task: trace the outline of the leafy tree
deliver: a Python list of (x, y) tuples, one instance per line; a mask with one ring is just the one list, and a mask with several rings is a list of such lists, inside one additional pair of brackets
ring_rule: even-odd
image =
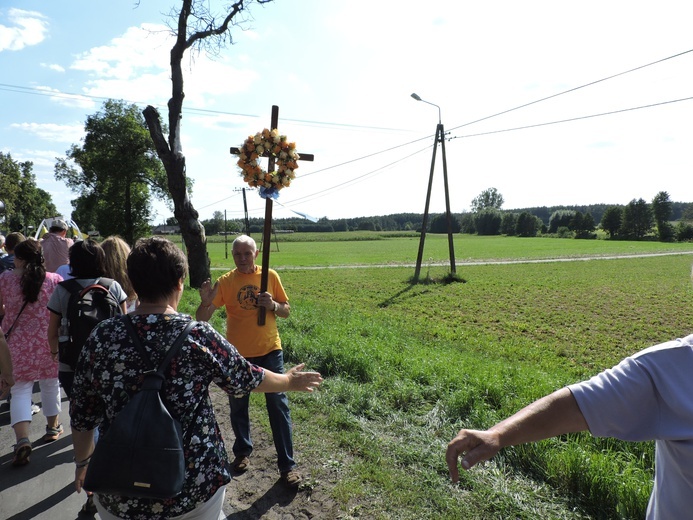
[(584, 214), (580, 211), (576, 211), (574, 216), (570, 223), (569, 229), (571, 229), (574, 233), (576, 238), (589, 238), (595, 227), (595, 223), (593, 217), (589, 212)]
[(686, 223), (682, 221), (679, 221), (676, 227), (676, 240), (680, 241), (680, 242), (693, 240), (693, 225)]
[(472, 234), (476, 233), (476, 228), (474, 222), (474, 214), (466, 212), (461, 215), (460, 219), (461, 233)]
[(128, 243), (133, 243), (135, 239), (149, 233), (149, 220), (151, 215), (150, 194), (166, 200), (165, 178), (162, 166), (154, 153), (153, 144), (145, 126), (144, 120), (136, 105), (127, 105), (121, 101), (107, 100), (100, 111), (88, 117), (85, 126), (85, 135), (82, 146), (74, 145), (66, 152), (66, 159), (59, 159), (55, 166), (55, 177), (80, 194), (72, 203), (74, 208), (73, 217), (78, 221), (100, 231), (102, 235), (120, 234)]
[(516, 234), (521, 237), (533, 237), (537, 235), (537, 233), (541, 226), (542, 222), (539, 218), (526, 211), (518, 215), (516, 226)]
[[(435, 216), (432, 220), (430, 226), (430, 233), (448, 233), (447, 217), (446, 214), (441, 214)], [(458, 220), (451, 215), (451, 233), (459, 233), (461, 228)]]
[(575, 216), (575, 210), (567, 210), (557, 210), (553, 212), (549, 220), (548, 229), (548, 233), (556, 233), (559, 227), (566, 227), (571, 228), (571, 222)]
[(611, 206), (605, 210), (600, 223), (602, 229), (609, 234), (609, 237), (613, 239), (621, 228), (623, 217), (623, 209), (617, 206)]
[(474, 226), (479, 235), (496, 235), (500, 234), (500, 228), (502, 220), (502, 215), (500, 211), (496, 209), (492, 209), (488, 208), (474, 214)]
[(671, 240), (674, 236), (674, 230), (669, 221), (671, 219), (673, 203), (671, 202), (669, 194), (665, 191), (661, 191), (653, 198), (652, 205), (652, 211), (658, 234), (660, 240), (665, 241)]
[(624, 209), (622, 224), (619, 232), (627, 237), (635, 239), (642, 239), (651, 231), (654, 221), (652, 210), (649, 204), (641, 198), (637, 200), (633, 199)]
[(517, 213), (505, 212), (502, 216), (501, 226), (500, 229), (500, 233), (509, 236), (513, 236), (516, 234), (516, 230), (518, 215)]
[[(187, 188), (186, 163), (181, 141), (181, 123), (184, 94), (182, 63), (185, 52), (190, 49), (198, 51), (204, 50), (213, 54), (227, 43), (233, 43), (229, 30), (232, 26), (243, 24), (247, 17), (237, 22), (236, 17), (248, 15), (248, 6), (252, 4), (252, 0), (234, 0), (219, 11), (214, 12), (211, 3), (205, 0), (181, 0), (181, 9), (172, 13), (177, 23), (172, 29), (176, 39), (170, 53), (172, 93), (168, 103), (168, 140), (164, 135), (159, 113), (154, 106), (147, 106), (143, 112), (156, 147), (156, 151), (164, 166), (168, 182), (168, 189), (174, 204), (174, 213), (181, 227), (181, 233), (187, 250), (190, 268), (190, 285), (197, 289), (210, 275), (210, 261), (207, 253), (205, 231), (199, 220), (199, 214), (190, 200)], [(254, 0), (258, 4), (265, 4), (272, 0)]]
[(496, 188), (488, 188), (475, 198), (472, 200), (471, 204), (472, 212), (477, 213), (486, 209), (493, 209), (500, 210), (504, 202), (503, 196), (500, 193)]
[(27, 227), (38, 225), (45, 217), (57, 216), (58, 212), (49, 193), (37, 187), (35, 175), (33, 173), (33, 163), (29, 161), (23, 162), (18, 162), (12, 159), (11, 154), (0, 153), (0, 199), (4, 204), (3, 214), (5, 226), (8, 231), (18, 231), (25, 232)]

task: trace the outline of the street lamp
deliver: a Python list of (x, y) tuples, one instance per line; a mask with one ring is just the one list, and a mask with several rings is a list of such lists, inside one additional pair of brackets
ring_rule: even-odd
[(449, 247), (450, 267), (452, 274), (456, 273), (454, 249), (452, 231), (452, 218), (450, 210), (450, 206), (445, 145), (445, 135), (440, 106), (423, 99), (416, 93), (412, 93), (411, 97), (418, 101), (437, 107), (439, 112), (439, 122), (436, 128), (428, 186), (427, 195), (423, 219), (417, 260), (414, 277), (414, 283), (417, 283), (419, 278), (423, 254), (425, 238), (428, 221), (429, 208), (434, 170), (437, 147), (440, 142), (442, 152), (446, 211), (447, 230)]
[(441, 115), (441, 110), (439, 106), (435, 104), (422, 99), (418, 94), (412, 92), (411, 97), (418, 101), (421, 101), (425, 103), (429, 104), (438, 108), (439, 114), (439, 124), (443, 123), (442, 122)]

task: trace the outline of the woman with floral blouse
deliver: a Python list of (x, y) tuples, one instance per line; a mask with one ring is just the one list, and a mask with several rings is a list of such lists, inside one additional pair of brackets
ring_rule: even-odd
[[(212, 382), (231, 395), (241, 396), (252, 392), (312, 391), (323, 381), (319, 373), (301, 371), (304, 365), (299, 365), (281, 375), (253, 365), (240, 356), (234, 347), (207, 323), (201, 321), (191, 330), (180, 352), (167, 367), (164, 391), (169, 410), (182, 423), (185, 446), (186, 469), (184, 489), (176, 497), (163, 500), (145, 499), (96, 493), (95, 504), (102, 519), (146, 520), (172, 518), (224, 519), (222, 509), (226, 485), (230, 480), (228, 457), (214, 413), (208, 390)], [(153, 364), (158, 365), (177, 336), (192, 318), (176, 311), (182, 294), (188, 266), (184, 253), (168, 239), (154, 237), (138, 241), (129, 256), (127, 263), (128, 275), (141, 303), (131, 314), (104, 321), (95, 328), (85, 346), (76, 368), (70, 411), (76, 466), (75, 482), (77, 491), (81, 491), (89, 459), (94, 449), (93, 430), (98, 426), (104, 434), (113, 420), (141, 386), (146, 365), (128, 334), (123, 320), (130, 319)]]

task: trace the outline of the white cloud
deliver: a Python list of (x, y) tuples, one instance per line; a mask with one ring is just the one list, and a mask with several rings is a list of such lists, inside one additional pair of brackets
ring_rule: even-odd
[(7, 17), (10, 22), (9, 27), (0, 23), (0, 52), (7, 50), (15, 51), (20, 50), (27, 46), (37, 45), (45, 39), (48, 31), (48, 23), (45, 17), (41, 13), (12, 8), (7, 11)]
[(35, 123), (17, 123), (10, 125), (11, 128), (30, 133), (41, 139), (53, 142), (77, 143), (84, 134), (84, 124), (78, 124), (66, 125), (47, 123), (49, 124)]
[(41, 67), (58, 72), (63, 73), (65, 72), (65, 68), (60, 65), (56, 64), (40, 63)]
[(165, 26), (152, 24), (142, 24), (141, 26), (128, 28), (122, 36), (112, 39), (107, 45), (95, 47), (80, 55), (69, 68), (86, 72), (100, 78), (107, 78), (128, 79), (135, 77), (146, 71), (167, 69), (169, 61), (169, 52), (173, 42), (169, 29)]

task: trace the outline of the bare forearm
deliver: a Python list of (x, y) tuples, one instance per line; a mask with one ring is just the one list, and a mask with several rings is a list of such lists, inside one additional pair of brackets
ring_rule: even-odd
[(216, 308), (213, 304), (207, 305), (200, 304), (197, 309), (195, 315), (195, 319), (198, 321), (209, 321), (211, 318)]
[(502, 448), (545, 439), (561, 434), (588, 430), (588, 425), (572, 394), (566, 387), (534, 402), (513, 415), (484, 431), (463, 429), (449, 442), (446, 453), (446, 459), (452, 481), (456, 483), (459, 479), (458, 459), (462, 458), (461, 465), (466, 471), (476, 464), (494, 457)]
[(501, 448), (546, 439), (562, 434), (587, 430), (588, 426), (570, 390), (563, 388), (534, 402), (510, 417), (498, 423), (489, 430), (498, 434)]
[(83, 431), (72, 429), (72, 434), (74, 450), (74, 457), (76, 461), (83, 461), (92, 455), (94, 448), (94, 435), (93, 430), (87, 430)]

